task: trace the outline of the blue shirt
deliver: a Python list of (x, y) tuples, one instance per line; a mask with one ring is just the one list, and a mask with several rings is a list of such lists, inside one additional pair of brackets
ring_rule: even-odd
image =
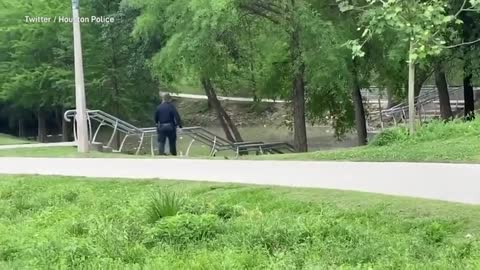
[(179, 127), (182, 128), (182, 125), (180, 116), (177, 110), (174, 105), (169, 102), (164, 102), (157, 106), (155, 114), (155, 122), (157, 125), (160, 124), (171, 124), (175, 127)]

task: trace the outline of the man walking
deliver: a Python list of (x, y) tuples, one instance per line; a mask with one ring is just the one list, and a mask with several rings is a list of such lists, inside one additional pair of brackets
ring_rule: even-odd
[(181, 118), (176, 108), (171, 102), (171, 98), (170, 94), (166, 93), (161, 93), (162, 103), (156, 108), (155, 117), (155, 121), (157, 128), (158, 139), (159, 149), (159, 155), (165, 155), (165, 145), (167, 137), (169, 139), (170, 152), (173, 156), (177, 156), (176, 146), (176, 142), (177, 136), (176, 131), (177, 127), (182, 128)]

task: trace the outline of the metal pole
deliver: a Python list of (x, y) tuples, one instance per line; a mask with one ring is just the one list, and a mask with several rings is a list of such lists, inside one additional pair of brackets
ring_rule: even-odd
[(410, 46), (409, 67), (409, 74), (408, 93), (409, 115), (409, 121), (410, 133), (412, 136), (415, 132), (415, 127), (416, 123), (415, 118), (416, 115), (415, 108), (414, 83), (415, 77), (415, 62), (412, 56), (413, 50), (413, 42), (412, 40)]
[(87, 153), (89, 150), (88, 133), (87, 120), (86, 103), (84, 83), (83, 64), (82, 57), (81, 36), (80, 29), (79, 6), (79, 0), (72, 0), (72, 11), (74, 47), (75, 75), (75, 81), (76, 89), (75, 93), (76, 101), (76, 112), (77, 130), (78, 138), (77, 142), (78, 146), (77, 148), (79, 153)]

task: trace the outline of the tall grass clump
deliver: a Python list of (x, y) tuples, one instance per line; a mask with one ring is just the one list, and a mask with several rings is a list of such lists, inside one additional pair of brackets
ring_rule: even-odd
[(480, 120), (470, 121), (466, 122), (460, 119), (456, 119), (456, 120), (448, 122), (438, 121), (440, 120), (433, 121), (419, 128), (415, 135), (413, 139), (418, 142), (423, 142), (427, 141), (438, 140), (453, 139), (463, 137), (471, 137), (480, 135)]
[(452, 121), (447, 122), (440, 120), (434, 120), (419, 126), (413, 136), (409, 135), (409, 130), (404, 126), (387, 129), (376, 136), (370, 143), (371, 146), (384, 146), (397, 144), (434, 141), (460, 138), (461, 137), (476, 137), (480, 136), (480, 120), (477, 120), (466, 122), (461, 119), (457, 119)]
[(171, 216), (175, 216), (181, 210), (183, 205), (185, 201), (181, 195), (177, 193), (169, 191), (160, 191), (152, 194), (149, 202), (147, 208), (147, 217), (149, 222), (153, 223), (165, 217)]

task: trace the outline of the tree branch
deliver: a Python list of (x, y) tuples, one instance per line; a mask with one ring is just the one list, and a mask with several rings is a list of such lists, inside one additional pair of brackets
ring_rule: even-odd
[(462, 5), (455, 15), (455, 19), (456, 18), (463, 12), (466, 5), (468, 1), (469, 0), (464, 0), (463, 4)]
[(468, 42), (465, 42), (453, 45), (447, 46), (446, 46), (443, 48), (450, 49), (458, 47), (472, 45), (476, 43), (480, 42), (480, 37), (479, 39)]
[[(251, 5), (244, 4), (240, 4), (239, 7), (244, 10), (254, 15), (256, 15), (264, 18), (276, 24), (280, 24), (281, 22), (280, 20), (268, 14), (270, 10), (264, 8), (255, 4)], [(278, 13), (274, 12), (272, 12), (276, 14)]]

